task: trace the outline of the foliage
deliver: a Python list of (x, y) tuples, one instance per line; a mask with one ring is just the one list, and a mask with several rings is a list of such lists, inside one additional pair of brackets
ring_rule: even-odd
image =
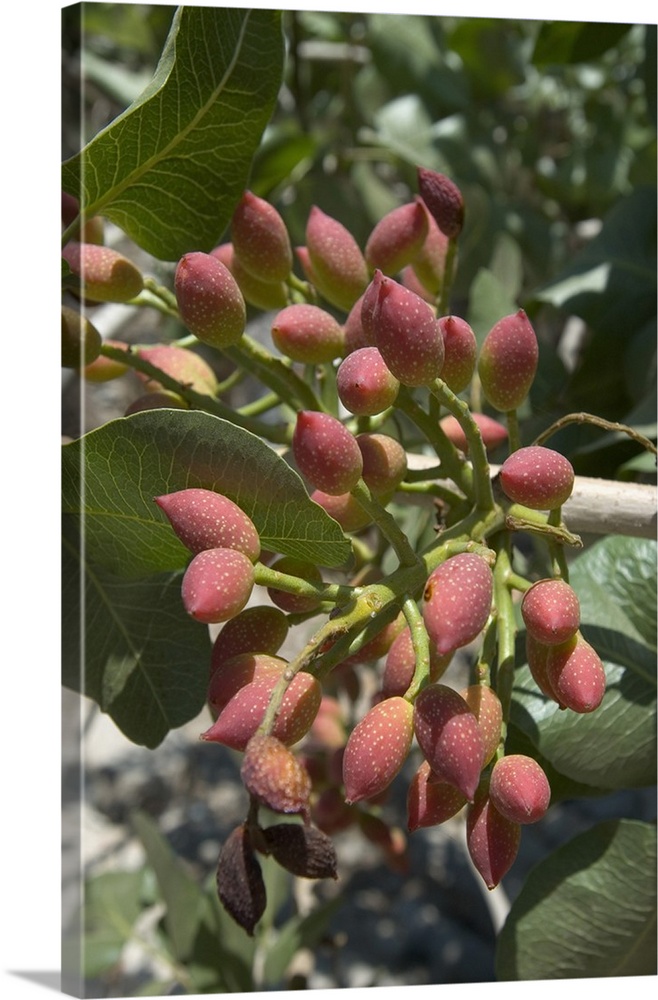
[[(293, 675), (309, 672), (349, 703), (347, 730), (358, 733), (367, 766), (380, 766), (379, 737), (369, 746), (359, 722), (359, 665), (375, 679), (396, 633), (406, 625), (414, 635), (411, 672), (394, 714), (408, 729), (415, 698), (446, 669), (432, 662), (429, 578), (453, 557), (472, 552), (492, 589), (475, 627), (446, 651), (465, 650), (473, 681), (494, 687), (505, 719), (496, 755), (526, 754), (541, 764), (555, 801), (655, 785), (656, 546), (653, 539), (612, 536), (582, 546), (557, 506), (547, 515), (491, 486), (488, 457), (475, 414), (504, 419), (510, 454), (546, 432), (572, 474), (655, 483), (655, 75), (650, 68), (656, 28), (639, 25), (590, 25), (402, 15), (329, 13), (98, 4), (68, 9), (64, 15), (65, 44), (73, 55), (82, 36), (88, 98), (98, 89), (114, 101), (114, 114), (63, 162), (62, 187), (80, 208), (64, 220), (63, 245), (81, 239), (100, 215), (145, 274), (142, 291), (128, 302), (118, 347), (106, 338), (96, 361), (118, 362), (139, 386), (136, 408), (88, 428), (63, 446), (63, 683), (107, 712), (128, 740), (156, 751), (169, 732), (198, 717), (206, 703), (211, 643), (208, 630), (184, 612), (180, 592), (191, 555), (153, 498), (194, 488), (217, 492), (235, 502), (254, 524), (264, 553), (254, 563), (255, 593), (284, 593), (312, 603), (286, 613), (289, 628), (313, 623), (313, 636), (272, 685), (260, 731), (270, 731)], [(200, 343), (182, 323), (174, 289), (174, 266), (185, 253), (212, 251), (230, 241), (233, 215), (246, 189), (275, 208), (295, 248), (304, 247), (314, 206), (363, 248), (376, 223), (417, 194), (419, 167), (463, 197), (464, 227), (447, 240), (440, 293), (427, 312), (452, 313), (469, 323), (480, 358), (489, 333), (501, 319), (529, 318), (540, 356), (514, 410), (497, 411), (475, 366), (467, 389), (454, 394), (439, 377), (404, 383), (382, 411), (354, 417), (339, 405), (335, 375), (340, 359), (300, 365), (262, 336), (263, 312), (248, 281), (241, 285), (251, 323), (237, 344), (219, 350)], [(147, 815), (133, 817), (147, 860), (140, 871), (104, 873), (89, 880), (85, 910), (85, 976), (113, 968), (145, 909), (161, 913), (154, 944), (169, 970), (167, 980), (190, 992), (238, 992), (280, 986), (297, 951), (318, 941), (339, 906), (339, 896), (308, 914), (280, 915), (294, 880), (260, 839), (272, 819), (252, 795), (244, 830), (268, 898), (254, 938), (234, 923), (218, 900), (214, 878), (199, 886)], [(656, 973), (650, 939), (655, 920), (655, 831), (640, 821), (616, 818), (570, 840), (538, 865), (514, 902), (498, 941), (496, 975), (500, 980)], [(568, 577), (580, 601), (580, 632), (603, 663), (607, 689), (595, 712), (566, 711), (537, 678), (518, 611), (518, 596), (541, 577)], [(366, 527), (347, 528), (334, 507), (313, 492), (313, 463), (301, 470), (298, 413), (324, 412), (355, 436), (377, 430), (430, 464), (425, 470), (410, 463), (404, 480), (380, 496), (358, 466), (350, 493)], [(203, 386), (146, 359), (137, 318), (152, 318), (147, 343), (175, 344), (211, 364), (217, 383)], [(301, 255), (282, 287), (286, 302), (319, 304), (345, 328), (356, 293), (342, 309)], [(393, 864), (401, 851), (373, 802), (349, 812)], [(64, 295), (93, 321), (98, 306), (69, 266), (62, 270)], [(445, 412), (455, 417), (468, 442), (464, 455), (438, 426)], [(386, 318), (398, 339), (407, 335), (406, 306)], [(321, 825), (311, 802), (287, 822)], [(485, 795), (489, 772), (478, 757), (475, 775)], [(373, 317), (384, 324), (379, 273)], [(324, 459), (348, 461), (331, 438)], [(93, 391), (93, 363), (76, 372)], [(399, 771), (412, 743), (406, 728), (398, 762)], [(274, 556), (291, 557), (290, 572), (275, 569)], [(583, 410), (590, 418), (554, 423)], [(564, 912), (579, 912), (577, 933)]]

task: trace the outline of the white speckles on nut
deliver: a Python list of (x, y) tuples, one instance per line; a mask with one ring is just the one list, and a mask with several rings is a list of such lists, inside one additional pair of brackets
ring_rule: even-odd
[(528, 824), (536, 822), (544, 816), (550, 804), (551, 792), (549, 782), (543, 769), (534, 759), (522, 754), (512, 754), (499, 759), (492, 769), (489, 792), (491, 800), (499, 812), (509, 820), (522, 824)]
[(260, 555), (260, 540), (256, 529), (250, 518), (229, 498), (213, 491), (199, 488), (191, 488), (157, 497), (155, 501), (167, 516), (179, 539), (194, 553), (213, 548), (233, 548), (243, 552), (253, 563)]
[(430, 684), (420, 692), (414, 707), (414, 731), (420, 747), (432, 770), (444, 780), (454, 785), (471, 801), (475, 792), (484, 760), (484, 745), (476, 718), (463, 698), (449, 686), (438, 684)]
[(371, 708), (353, 730), (346, 744), (343, 759), (343, 777), (347, 802), (355, 802), (375, 796), (387, 787), (401, 768), (408, 754), (413, 736), (413, 706), (403, 698), (396, 696), (380, 702)]
[(206, 624), (223, 622), (235, 616), (245, 607), (254, 585), (254, 569), (250, 560), (241, 551), (225, 548), (206, 549), (195, 555), (184, 574), (181, 586), (181, 595), (185, 609), (195, 619)]
[[(280, 675), (275, 671), (267, 670), (238, 690), (223, 708), (214, 724), (201, 736), (204, 740), (220, 743), (237, 750), (244, 750), (248, 742), (262, 721), (274, 687)], [(307, 673), (301, 672), (294, 677), (286, 691), (271, 734), (287, 746), (295, 744), (308, 732), (318, 712), (322, 696), (322, 690), (318, 680)]]
[(536, 335), (524, 311), (520, 311), (502, 318), (491, 328), (482, 345), (478, 361), (478, 370), (484, 394), (490, 403), (498, 410), (506, 412), (519, 406), (526, 396), (534, 379), (538, 362), (538, 345)]
[(564, 504), (571, 494), (574, 482), (574, 470), (567, 458), (554, 450), (540, 446), (527, 446), (512, 453), (504, 462), (500, 471), (500, 481), (502, 489), (508, 498), (532, 509), (547, 510), (556, 508)]
[(470, 553), (462, 553), (444, 561), (430, 576), (426, 586), (423, 605), (423, 616), (431, 643), (439, 655), (444, 655), (473, 641), (485, 625), (491, 609), (493, 590), (493, 577), (490, 567), (480, 556)]
[(335, 416), (318, 411), (302, 411), (298, 414), (292, 442), (293, 453), (300, 471), (314, 487), (332, 495), (348, 493), (356, 484), (361, 475), (363, 467), (363, 457), (354, 436)]
[(388, 368), (401, 383), (412, 386), (418, 386), (428, 384), (440, 376), (445, 356), (444, 340), (439, 324), (431, 307), (413, 292), (389, 277), (381, 277), (376, 284), (377, 298), (373, 308), (372, 322), (377, 346)]
[(580, 625), (580, 607), (577, 595), (568, 583), (564, 580), (557, 578), (537, 581), (524, 595), (521, 606), (521, 612), (527, 630), (534, 639), (547, 645), (555, 645), (567, 641), (576, 633)]

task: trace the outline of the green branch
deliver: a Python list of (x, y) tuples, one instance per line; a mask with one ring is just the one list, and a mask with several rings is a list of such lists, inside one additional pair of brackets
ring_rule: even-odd
[(288, 428), (264, 423), (243, 415), (212, 396), (196, 391), (188, 384), (182, 383), (137, 354), (133, 349), (125, 350), (104, 343), (100, 350), (102, 355), (125, 365), (145, 375), (181, 397), (193, 408), (207, 412), (245, 429), (274, 443), (285, 444), (289, 443), (290, 433)]
[(295, 372), (291, 366), (273, 355), (245, 333), (237, 345), (223, 349), (223, 353), (237, 366), (249, 372), (275, 393), (294, 410), (303, 409), (324, 410), (324, 407), (309, 385)]
[(480, 430), (473, 417), (467, 403), (459, 398), (441, 379), (436, 379), (429, 388), (436, 399), (457, 419), (467, 439), (469, 450), (469, 456), (473, 469), (473, 483), (475, 491), (475, 498), (477, 506), (483, 510), (493, 509), (494, 502), (488, 458)]

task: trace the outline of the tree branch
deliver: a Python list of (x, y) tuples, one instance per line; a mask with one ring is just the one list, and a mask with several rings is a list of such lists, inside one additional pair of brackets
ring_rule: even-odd
[[(579, 533), (599, 535), (616, 534), (635, 537), (656, 538), (658, 529), (658, 489), (653, 485), (576, 476), (572, 495), (562, 508), (563, 517), (570, 530)], [(400, 502), (426, 504), (431, 504), (435, 501), (431, 495), (425, 496), (419, 493), (401, 492), (395, 496)], [(409, 468), (415, 470), (436, 465), (436, 459), (411, 453), (408, 457)], [(492, 479), (499, 472), (500, 466), (490, 466)]]

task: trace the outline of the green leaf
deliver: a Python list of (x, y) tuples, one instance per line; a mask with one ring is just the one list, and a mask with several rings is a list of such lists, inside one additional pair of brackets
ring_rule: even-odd
[(467, 110), (470, 95), (465, 75), (446, 63), (433, 35), (434, 27), (432, 18), (420, 16), (410, 17), (405, 14), (373, 14), (368, 18), (368, 41), (375, 65), (394, 94), (417, 94), (433, 117), (457, 110)]
[(144, 813), (137, 811), (132, 816), (132, 825), (145, 850), (147, 859), (155, 874), (160, 892), (166, 907), (165, 926), (174, 954), (178, 960), (183, 961), (189, 957), (205, 907), (204, 891), (187, 872), (152, 820)]
[(549, 65), (584, 62), (597, 59), (610, 48), (614, 47), (629, 30), (631, 25), (606, 23), (548, 22), (541, 25), (536, 41), (532, 59), (534, 65), (544, 68)]
[(570, 571), (570, 581), (578, 595), (581, 607), (581, 620), (587, 624), (604, 626), (644, 643), (655, 651), (657, 647), (656, 620), (657, 587), (656, 578), (656, 543), (650, 539), (637, 539), (620, 536), (610, 536), (596, 543), (573, 562)]
[(407, 93), (392, 100), (378, 110), (374, 117), (375, 129), (371, 141), (378, 142), (411, 165), (419, 164), (439, 170), (444, 165), (434, 145), (436, 126), (418, 95), (414, 93)]
[(535, 297), (580, 316), (593, 327), (618, 332), (621, 325), (626, 331), (639, 328), (656, 314), (655, 190), (640, 188), (614, 206), (606, 216), (601, 231), (551, 284), (544, 286)]
[(183, 611), (180, 594), (181, 575), (162, 574), (137, 581), (124, 581), (97, 567), (84, 566), (75, 524), (65, 519), (63, 533), (62, 576), (62, 677), (64, 685), (93, 699), (131, 741), (152, 748), (156, 747), (171, 729), (182, 725), (199, 715), (205, 700), (210, 642), (207, 628), (194, 621)]
[(132, 935), (135, 924), (143, 909), (142, 895), (144, 884), (144, 870), (124, 872), (105, 872), (87, 881), (85, 885), (84, 912), (84, 968), (86, 977), (96, 977), (118, 962), (123, 948)]
[[(656, 782), (656, 754), (655, 679), (652, 685), (636, 670), (637, 662), (621, 664), (603, 654), (602, 658), (607, 676), (607, 690), (601, 705), (592, 713), (581, 715), (568, 710), (561, 711), (555, 703), (542, 696), (525, 665), (517, 670), (510, 718), (531, 740), (533, 744), (555, 769), (571, 780), (607, 790), (649, 786)], [(644, 650), (644, 669), (651, 668), (651, 659), (646, 649), (638, 644), (636, 650)]]
[(264, 549), (293, 555), (322, 566), (342, 566), (350, 557), (351, 546), (339, 526), (320, 506), (311, 501), (299, 475), (259, 437), (215, 416), (198, 411), (152, 410), (111, 421), (63, 448), (63, 512), (82, 523), (88, 560), (125, 579), (182, 569), (191, 556), (175, 535), (170, 524), (154, 502), (155, 497), (193, 486), (218, 491), (236, 502), (255, 523)]
[(560, 848), (533, 869), (513, 904), (497, 942), (496, 957), (496, 976), (499, 981), (640, 976), (656, 974), (656, 828), (651, 824), (622, 819), (601, 823)]
[(277, 126), (268, 129), (254, 159), (250, 181), (250, 190), (257, 195), (267, 199), (273, 191), (293, 177), (298, 182), (300, 178), (311, 165), (318, 151), (318, 144), (315, 138), (292, 127)]
[(474, 331), (480, 346), (491, 328), (502, 317), (516, 312), (519, 308), (516, 300), (498, 277), (489, 269), (481, 268), (475, 277), (471, 287), (467, 319)]
[(268, 950), (264, 961), (263, 976), (266, 983), (273, 988), (280, 984), (292, 959), (303, 948), (314, 949), (324, 935), (329, 923), (342, 904), (341, 897), (336, 897), (314, 908), (307, 916), (296, 915), (288, 920), (277, 934), (273, 944)]
[[(570, 580), (580, 600), (583, 635), (599, 653), (606, 671), (607, 687), (602, 703), (593, 713), (582, 715), (558, 708), (556, 704), (542, 695), (525, 665), (516, 671), (510, 718), (555, 769), (569, 780), (607, 790), (652, 785), (656, 780), (656, 654), (655, 639), (656, 573), (656, 544), (651, 540), (611, 536), (595, 544), (574, 561), (570, 569)], [(518, 662), (523, 663), (524, 636), (520, 634)]]
[(175, 261), (188, 250), (209, 250), (217, 244), (247, 183), (251, 162), (274, 106), (282, 77), (283, 47), (280, 11), (179, 6), (154, 77), (139, 98), (81, 151), (63, 165), (63, 189), (80, 198), (87, 215), (101, 214), (120, 226), (140, 247), (159, 259)]

